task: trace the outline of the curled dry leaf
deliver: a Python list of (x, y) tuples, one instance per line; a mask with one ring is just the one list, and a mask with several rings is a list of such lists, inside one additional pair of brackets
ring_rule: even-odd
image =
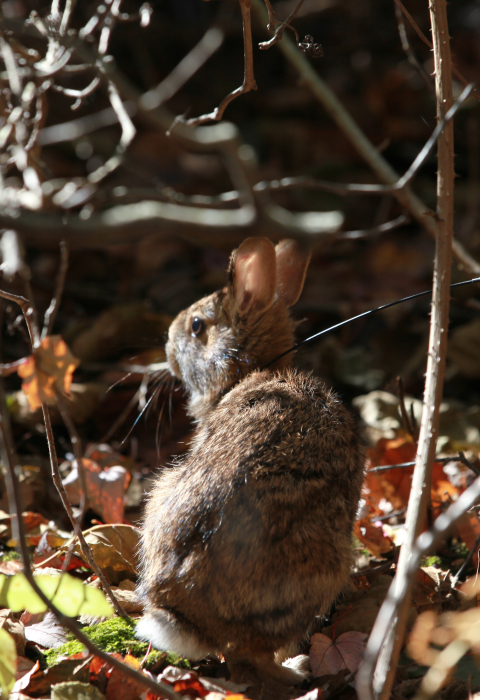
[(52, 685), (69, 681), (73, 678), (82, 683), (88, 683), (89, 679), (89, 667), (85, 665), (85, 658), (73, 658), (63, 659), (53, 666), (44, 670), (38, 669), (38, 661), (35, 668), (14, 685), (13, 692), (20, 692), (24, 690), (27, 695), (33, 697), (44, 697), (50, 695)]
[(80, 362), (70, 351), (64, 340), (59, 336), (47, 336), (34, 351), (33, 355), (29, 356), (17, 369), (18, 375), (23, 379), (22, 388), (27, 398), (32, 411), (42, 406), (42, 400), (50, 404), (55, 404), (55, 392), (60, 392), (69, 395), (74, 370)]
[[(92, 550), (95, 560), (112, 584), (116, 585), (125, 578), (134, 578), (138, 574), (136, 556), (140, 539), (140, 532), (138, 528), (128, 525), (97, 525), (84, 532), (85, 538)], [(78, 557), (83, 559), (83, 554), (77, 542), (73, 551)], [(70, 541), (64, 545), (64, 552), (68, 551)]]
[(356, 672), (363, 658), (365, 650), (367, 635), (360, 632), (352, 631), (341, 634), (337, 639), (333, 640), (321, 633), (317, 633), (312, 636), (311, 643), (310, 657), (313, 674), (317, 677), (334, 674), (343, 669), (347, 669), (352, 673)]

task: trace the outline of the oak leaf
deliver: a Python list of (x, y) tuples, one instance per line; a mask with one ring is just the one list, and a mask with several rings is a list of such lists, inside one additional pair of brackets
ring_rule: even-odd
[(70, 351), (64, 340), (59, 336), (48, 336), (43, 339), (32, 355), (27, 358), (17, 369), (18, 375), (23, 379), (22, 388), (27, 397), (30, 408), (33, 411), (41, 407), (42, 403), (54, 404), (56, 391), (68, 396), (74, 371), (80, 362)]

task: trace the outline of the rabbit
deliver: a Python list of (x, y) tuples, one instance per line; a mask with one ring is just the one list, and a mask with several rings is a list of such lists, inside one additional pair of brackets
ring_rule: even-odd
[(144, 615), (137, 628), (137, 635), (159, 647), (195, 660), (214, 652), (224, 655), (234, 681), (240, 682), (250, 673), (290, 687), (304, 679), (300, 673), (275, 663), (274, 652), (304, 638), (316, 615), (325, 613), (349, 579), (352, 555), (352, 530), (363, 480), (363, 448), (354, 421), (335, 394), (313, 375), (290, 368), (291, 354), (262, 368), (293, 345), (295, 324), (288, 311), (301, 294), (309, 257), (295, 241), (281, 241), (276, 247), (266, 238), (249, 238), (231, 256), (226, 287), (181, 312), (170, 326), (166, 351), (171, 373), (182, 380), (188, 394), (188, 411), (198, 425), (187, 456), (172, 467), (163, 470), (148, 497), (142, 535), (140, 596), (144, 603)]

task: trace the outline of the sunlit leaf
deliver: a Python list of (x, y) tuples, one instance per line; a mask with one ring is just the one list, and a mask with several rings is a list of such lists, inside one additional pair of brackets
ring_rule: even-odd
[(0, 688), (2, 692), (2, 697), (7, 698), (15, 682), (17, 653), (16, 652), (15, 643), (12, 637), (4, 630), (0, 628)]
[(18, 375), (23, 379), (22, 388), (27, 398), (32, 411), (40, 407), (43, 401), (50, 403), (55, 403), (55, 392), (59, 392), (69, 395), (74, 370), (79, 365), (79, 360), (73, 356), (65, 342), (60, 336), (47, 336), (29, 357), (17, 369)]
[[(43, 592), (62, 613), (71, 617), (76, 617), (81, 614), (103, 617), (113, 615), (113, 609), (101, 590), (87, 586), (79, 580), (64, 573), (61, 577), (55, 576), (40, 575), (35, 577), (36, 583)], [(0, 576), (0, 605), (10, 608), (14, 612), (26, 609), (33, 614), (47, 610), (47, 606), (34, 591), (23, 574), (18, 574), (12, 577)]]

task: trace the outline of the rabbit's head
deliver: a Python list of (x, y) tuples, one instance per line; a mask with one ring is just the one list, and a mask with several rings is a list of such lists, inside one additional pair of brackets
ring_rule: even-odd
[[(179, 314), (170, 327), (166, 351), (171, 373), (181, 379), (189, 395), (189, 414), (198, 421), (202, 420), (228, 390), (250, 372), (261, 368), (293, 345), (295, 324), (289, 313), (289, 307), (296, 302), (302, 290), (310, 255), (297, 242), (290, 240), (281, 241), (276, 247), (266, 238), (248, 238), (231, 255), (228, 271), (228, 280), (225, 288), (201, 300)], [(287, 356), (272, 365), (272, 370), (290, 365), (291, 357)]]

